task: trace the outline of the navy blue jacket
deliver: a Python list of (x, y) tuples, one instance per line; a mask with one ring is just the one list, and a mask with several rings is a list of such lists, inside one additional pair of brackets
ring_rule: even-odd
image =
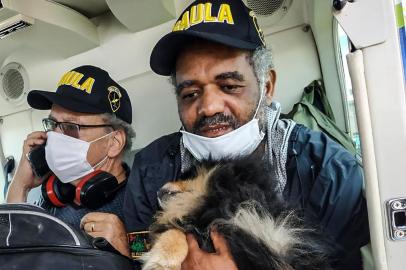
[(100, 207), (95, 209), (91, 209), (84, 207), (79, 207), (73, 204), (69, 204), (64, 207), (57, 207), (44, 200), (42, 196), (36, 204), (43, 208), (52, 215), (60, 219), (66, 223), (72, 226), (78, 230), (80, 230), (80, 222), (83, 217), (87, 214), (93, 212), (98, 212), (111, 213), (116, 215), (122, 220), (124, 220), (123, 204), (125, 191), (125, 186), (118, 191), (112, 200), (107, 202)]
[[(303, 209), (306, 215), (322, 226), (328, 235), (341, 246), (345, 252), (339, 257), (340, 265), (337, 269), (361, 269), (360, 255), (359, 248), (369, 242), (369, 234), (366, 204), (362, 194), (363, 175), (361, 169), (355, 158), (341, 146), (322, 133), (313, 131), (299, 124), (294, 127), (289, 140), (287, 165), (287, 183), (283, 192), (284, 197), (290, 204), (299, 209)], [(180, 174), (180, 133), (175, 133), (160, 138), (146, 147), (136, 155), (129, 179), (124, 202), (124, 218), (128, 232), (146, 230), (151, 223), (153, 216), (158, 207), (157, 200), (157, 191), (168, 181), (176, 180)]]

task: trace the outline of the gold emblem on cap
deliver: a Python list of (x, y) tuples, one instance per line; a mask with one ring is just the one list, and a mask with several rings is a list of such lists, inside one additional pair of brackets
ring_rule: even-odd
[(261, 28), (259, 26), (256, 15), (254, 12), (255, 11), (250, 11), (249, 14), (249, 16), (251, 16), (253, 20), (254, 25), (257, 31), (263, 45), (263, 46), (267, 46), (266, 45), (263, 32)]
[(122, 96), (121, 92), (120, 91), (117, 87), (113, 86), (109, 86), (107, 90), (108, 90), (108, 97), (112, 111), (115, 112), (120, 108), (120, 100)]

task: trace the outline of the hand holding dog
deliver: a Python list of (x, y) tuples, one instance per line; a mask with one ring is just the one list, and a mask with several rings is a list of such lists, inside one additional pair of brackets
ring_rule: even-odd
[(211, 231), (211, 237), (216, 253), (208, 253), (200, 249), (198, 243), (192, 234), (187, 235), (188, 249), (188, 254), (182, 265), (181, 270), (217, 270), (215, 269), (223, 270), (238, 270), (230, 252), (225, 239), (219, 234), (215, 231)]

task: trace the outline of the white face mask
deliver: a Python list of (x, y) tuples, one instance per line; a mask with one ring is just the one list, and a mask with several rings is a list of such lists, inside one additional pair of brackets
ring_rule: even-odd
[(258, 119), (252, 119), (252, 120), (240, 127), (224, 135), (213, 138), (205, 137), (190, 133), (185, 131), (181, 131), (183, 143), (184, 145), (197, 160), (201, 160), (210, 158), (214, 160), (218, 160), (222, 158), (227, 158), (239, 156), (245, 156), (251, 154), (257, 147), (264, 137), (264, 133), (259, 130)]
[(96, 168), (107, 159), (107, 156), (95, 165), (91, 166), (87, 160), (87, 155), (90, 144), (103, 138), (111, 134), (111, 133), (105, 135), (90, 142), (88, 142), (65, 135), (57, 132), (49, 131), (47, 134), (47, 140), (45, 150), (47, 164), (53, 173), (64, 183), (68, 183), (78, 179), (94, 171), (94, 168)]
[(182, 130), (181, 129), (183, 145), (199, 161), (210, 158), (214, 160), (218, 160), (222, 158), (229, 158), (250, 155), (258, 146), (264, 137), (265, 134), (260, 130), (258, 120), (256, 116), (263, 97), (262, 93), (255, 113), (253, 119), (242, 126), (226, 134), (213, 138), (201, 136)]

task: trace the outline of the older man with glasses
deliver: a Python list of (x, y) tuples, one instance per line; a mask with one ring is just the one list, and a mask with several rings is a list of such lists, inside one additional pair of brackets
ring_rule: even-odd
[[(117, 239), (126, 239), (126, 234), (116, 235), (108, 229), (112, 226), (122, 226), (124, 188), (129, 172), (128, 166), (123, 162), (124, 151), (131, 149), (131, 140), (135, 134), (131, 126), (132, 118), (132, 110), (129, 97), (125, 89), (112, 79), (106, 71), (93, 66), (82, 66), (65, 73), (58, 84), (56, 92), (34, 90), (29, 93), (27, 99), (30, 106), (35, 109), (44, 110), (50, 110), (49, 117), (42, 120), (45, 132), (37, 131), (28, 135), (23, 146), (23, 154), (7, 195), (7, 202), (26, 202), (29, 191), (42, 184), (42, 195), (37, 204), (72, 226), (83, 229), (94, 237), (103, 236), (113, 245)], [(50, 172), (45, 176), (41, 176), (36, 173), (35, 163), (38, 163), (38, 156), (30, 155), (32, 151), (45, 145), (46, 164), (50, 167)], [(119, 243), (116, 248), (120, 249)]]

